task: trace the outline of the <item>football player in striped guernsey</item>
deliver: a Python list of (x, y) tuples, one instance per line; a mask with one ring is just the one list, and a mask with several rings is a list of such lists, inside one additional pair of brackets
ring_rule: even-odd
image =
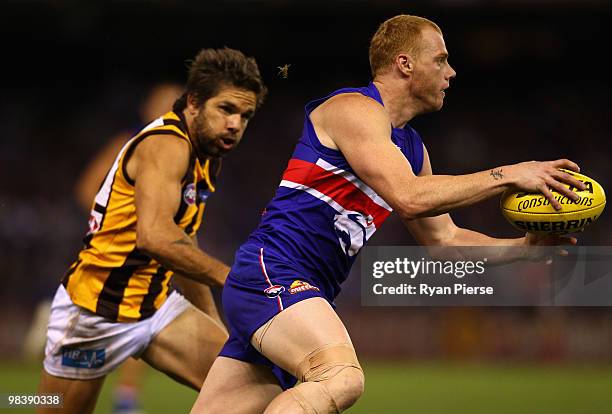
[[(95, 196), (83, 248), (63, 278), (53, 301), (47, 334), (44, 365), (39, 393), (61, 393), (64, 399), (62, 413), (89, 413), (93, 410), (105, 376), (129, 357), (141, 358), (155, 368), (196, 390), (200, 388), (214, 359), (227, 337), (227, 331), (220, 321), (208, 286), (223, 286), (229, 270), (228, 266), (199, 249), (196, 242), (196, 233), (201, 224), (207, 198), (214, 193), (222, 157), (237, 147), (251, 118), (267, 93), (255, 61), (235, 49), (202, 49), (191, 64), (185, 92), (174, 104), (173, 110), (150, 123), (123, 146)], [(196, 308), (182, 295), (170, 288), (171, 278), (179, 285), (187, 298), (198, 302), (209, 314)]]
[(338, 413), (353, 405), (364, 391), (364, 377), (348, 333), (333, 309), (333, 303), (361, 248), (395, 209), (418, 242), (425, 245), (446, 245), (507, 246), (538, 242), (535, 238), (497, 239), (456, 226), (448, 214), (451, 209), (467, 206), (510, 189), (541, 191), (550, 198), (550, 186), (575, 200), (577, 195), (562, 185), (566, 183), (576, 186), (581, 183), (557, 168), (578, 169), (577, 165), (567, 160), (522, 163), (465, 175), (433, 175), (428, 154), (420, 136), (408, 123), (414, 116), (442, 109), (446, 90), (455, 76), (440, 28), (434, 22), (416, 16), (402, 15), (384, 21), (370, 43), (370, 61), (374, 80), (366, 87), (339, 89), (326, 97), (307, 103), (303, 133), (283, 175), (275, 197), (268, 205), (258, 227), (238, 251), (223, 291), (223, 305), (231, 336), (210, 371), (192, 413), (219, 413), (229, 406), (233, 414), (258, 414)]

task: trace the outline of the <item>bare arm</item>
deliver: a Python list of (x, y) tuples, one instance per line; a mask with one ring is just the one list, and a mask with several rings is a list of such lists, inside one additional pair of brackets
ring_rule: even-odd
[[(497, 248), (490, 250), (500, 257), (504, 257), (509, 260), (518, 259), (522, 254), (518, 254), (520, 249), (505, 249), (502, 247), (513, 246), (522, 246), (525, 242), (525, 238), (503, 239), (499, 239), (493, 238), (481, 233), (458, 227), (454, 222), (449, 213), (431, 217), (425, 217), (411, 220), (403, 219), (402, 221), (419, 244), (426, 246), (442, 246), (446, 247), (455, 246), (497, 246)], [(432, 175), (432, 169), (429, 154), (424, 146), (424, 158), (422, 170), (419, 176), (423, 177)], [(436, 249), (429, 249), (430, 254), (436, 256)], [(487, 256), (493, 261), (498, 261), (501, 259), (496, 260), (489, 253)], [(517, 257), (509, 257), (509, 255), (517, 255)], [(456, 254), (461, 255), (459, 251)]]
[(178, 286), (185, 297), (195, 306), (203, 312), (210, 316), (222, 326), (223, 324), (212, 294), (212, 292), (209, 286), (185, 277), (177, 273), (173, 277), (173, 281)]
[(181, 181), (188, 167), (189, 157), (188, 143), (182, 140), (163, 136), (152, 136), (140, 143), (128, 163), (128, 172), (135, 180), (137, 223), (137, 247), (160, 262), (163, 266), (198, 282), (213, 285), (223, 285), (229, 270), (228, 266), (200, 250), (178, 225), (174, 223), (174, 217), (179, 207), (181, 196)]
[[(572, 238), (554, 236), (545, 238), (528, 235), (524, 237), (507, 239), (494, 238), (484, 234), (457, 226), (449, 214), (445, 213), (441, 215), (432, 217), (426, 217), (410, 220), (404, 219), (403, 222), (413, 236), (421, 245), (430, 246), (456, 247), (469, 246), (480, 246), (495, 247), (491, 249), (486, 249), (486, 256), (494, 263), (508, 262), (521, 259), (528, 258), (530, 253), (538, 253), (518, 248), (532, 245), (575, 244), (576, 240)], [(440, 251), (445, 254), (454, 253), (456, 258), (471, 259), (467, 255), (476, 251), (468, 249), (437, 249), (433, 248), (428, 250), (435, 257)], [(424, 159), (423, 166), (420, 176), (432, 176), (431, 162), (427, 151), (424, 146)]]
[(314, 111), (312, 119), (317, 133), (329, 138), (341, 151), (357, 174), (405, 219), (440, 215), (457, 208), (471, 205), (511, 188), (542, 192), (556, 209), (561, 207), (548, 188), (553, 188), (573, 199), (579, 197), (563, 185), (564, 182), (579, 188), (583, 187), (582, 183), (557, 168), (578, 169), (577, 165), (567, 159), (548, 162), (531, 162), (499, 167), (476, 173), (456, 176), (438, 175), (414, 176), (409, 163), (401, 152), (390, 140), (390, 120), (384, 109), (372, 99), (357, 94), (347, 94), (333, 97)]
[[(180, 274), (175, 273), (173, 277), (173, 281), (181, 290), (184, 296), (195, 306), (203, 312), (210, 316), (222, 326), (225, 326), (223, 324), (213, 297), (211, 289), (208, 285), (200, 283), (185, 277)], [(195, 246), (198, 246), (197, 236), (192, 236), (191, 238)]]

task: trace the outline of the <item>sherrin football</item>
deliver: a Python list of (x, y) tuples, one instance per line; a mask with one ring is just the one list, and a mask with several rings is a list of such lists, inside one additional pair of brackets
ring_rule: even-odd
[(513, 192), (507, 191), (501, 196), (501, 207), (504, 217), (516, 228), (521, 231), (542, 235), (571, 233), (579, 231), (588, 226), (598, 219), (604, 209), (606, 202), (604, 190), (599, 183), (585, 175), (571, 171), (563, 170), (585, 184), (586, 188), (582, 191), (571, 188), (580, 196), (580, 200), (575, 202), (551, 189), (552, 193), (562, 206), (561, 210), (555, 210), (547, 199), (540, 193)]

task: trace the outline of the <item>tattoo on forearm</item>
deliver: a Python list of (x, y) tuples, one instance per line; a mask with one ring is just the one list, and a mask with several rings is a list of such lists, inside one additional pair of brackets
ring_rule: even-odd
[(498, 169), (500, 170), (491, 170), (490, 175), (496, 180), (504, 179), (503, 178), (502, 169)]
[(193, 244), (191, 240), (187, 238), (183, 238), (176, 240), (171, 244), (187, 245), (191, 245)]

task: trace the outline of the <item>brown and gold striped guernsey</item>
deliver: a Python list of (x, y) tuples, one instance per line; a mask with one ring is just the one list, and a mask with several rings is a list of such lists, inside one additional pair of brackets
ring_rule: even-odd
[(189, 236), (193, 236), (201, 225), (206, 199), (215, 190), (214, 181), (220, 169), (220, 162), (207, 160), (201, 162), (196, 155), (188, 135), (185, 123), (175, 112), (169, 112), (151, 123), (124, 145), (96, 195), (89, 222), (89, 231), (84, 240), (85, 245), (79, 254), (76, 262), (72, 264), (62, 281), (74, 303), (110, 320), (122, 322), (132, 322), (150, 317), (164, 302), (168, 296), (169, 282), (173, 272), (162, 267), (158, 262), (136, 249), (136, 217), (134, 181), (126, 174), (126, 163), (138, 143), (152, 135), (166, 135), (170, 139), (180, 138), (189, 142), (191, 150), (190, 165), (182, 182), (181, 203), (174, 220)]

